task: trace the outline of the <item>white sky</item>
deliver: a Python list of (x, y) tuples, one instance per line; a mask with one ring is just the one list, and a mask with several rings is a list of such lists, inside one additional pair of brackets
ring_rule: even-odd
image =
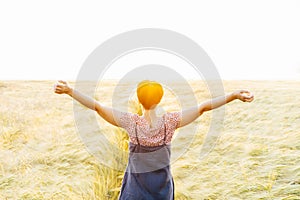
[[(36, 79), (40, 80), (51, 79), (58, 79), (75, 80), (82, 64), (89, 54), (104, 41), (120, 33), (140, 28), (160, 28), (172, 30), (185, 35), (199, 44), (211, 57), (223, 79), (295, 79), (300, 80), (300, 1), (294, 0), (269, 1), (259, 0), (246, 1), (240, 0), (207, 1), (191, 0), (187, 1), (167, 0), (161, 0), (143, 1), (139, 0), (115, 1), (29, 1), (12, 1), (0, 1), (0, 80), (15, 79)], [(187, 78), (197, 78), (192, 71), (182, 71), (184, 63), (177, 58), (156, 52), (138, 52), (118, 60), (104, 78), (121, 78), (132, 67), (151, 63), (164, 64), (177, 70)]]

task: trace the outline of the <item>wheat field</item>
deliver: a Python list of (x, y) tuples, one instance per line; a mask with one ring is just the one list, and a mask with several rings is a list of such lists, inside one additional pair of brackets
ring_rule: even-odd
[[(211, 112), (203, 114), (194, 122), (175, 133), (172, 151), (173, 160), (171, 167), (175, 183), (176, 199), (236, 200), (241, 199), (260, 199), (271, 200), (275, 199), (290, 200), (300, 199), (300, 82), (294, 81), (224, 81), (224, 86), (226, 93), (236, 89), (247, 88), (255, 94), (255, 100), (251, 103), (246, 103), (235, 101), (225, 105), (225, 116), (221, 132), (214, 147), (208, 155), (203, 158), (199, 159), (199, 154), (212, 121)], [(71, 98), (65, 95), (58, 95), (53, 92), (53, 85), (56, 81), (0, 81), (0, 199), (68, 199), (72, 200), (87, 199), (117, 199), (123, 175), (123, 170), (116, 170), (106, 166), (105, 162), (111, 166), (126, 162), (127, 156), (118, 159), (114, 156), (118, 152), (108, 153), (99, 141), (98, 147), (102, 160), (90, 151), (86, 144), (79, 135), (74, 116), (73, 102)], [(93, 112), (82, 108), (86, 115), (82, 120), (86, 120), (86, 129), (90, 133), (89, 140), (94, 141), (104, 136), (121, 149), (127, 150), (128, 138), (124, 131), (110, 125), (105, 122)], [(105, 81), (100, 84), (95, 93), (95, 98), (106, 105), (112, 105), (111, 100), (116, 83), (112, 81)], [(209, 92), (202, 81), (189, 81), (198, 103), (210, 98)], [(124, 86), (124, 92), (118, 97), (120, 108), (126, 108), (129, 104), (132, 112), (140, 111), (133, 97), (128, 104), (128, 97), (133, 96), (131, 91)], [(180, 108), (179, 104), (174, 101), (174, 94), (167, 90), (161, 105), (165, 111), (173, 111)], [(90, 121), (96, 118), (102, 127), (101, 131), (95, 126), (89, 126)], [(180, 89), (180, 83), (176, 83), (172, 86)], [(195, 133), (194, 127), (198, 127)], [(107, 158), (103, 159), (106, 154)]]

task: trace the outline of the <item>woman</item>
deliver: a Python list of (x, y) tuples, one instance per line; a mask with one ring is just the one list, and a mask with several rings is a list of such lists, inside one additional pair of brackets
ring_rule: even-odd
[(192, 122), (205, 112), (219, 107), (236, 99), (246, 102), (250, 102), (255, 98), (248, 90), (238, 90), (222, 97), (218, 97), (186, 110), (178, 112), (167, 112), (162, 117), (156, 116), (156, 106), (160, 102), (164, 92), (162, 87), (159, 83), (152, 81), (143, 81), (137, 85), (137, 96), (144, 109), (142, 117), (136, 114), (123, 112), (107, 107), (75, 90), (69, 86), (68, 82), (60, 81), (55, 86), (55, 93), (62, 94), (67, 94), (88, 108), (94, 110), (109, 123), (116, 126), (124, 128), (127, 132), (130, 140), (129, 149), (130, 150), (128, 164), (123, 180), (119, 199), (124, 200), (128, 199), (133, 200), (157, 200), (161, 199), (168, 200), (174, 199), (174, 185), (172, 176), (170, 170), (170, 146), (172, 137), (176, 129)]

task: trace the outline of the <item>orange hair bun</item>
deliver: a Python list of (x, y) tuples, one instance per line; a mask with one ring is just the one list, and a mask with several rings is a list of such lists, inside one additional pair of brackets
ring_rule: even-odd
[(139, 83), (137, 89), (137, 96), (139, 101), (143, 106), (146, 110), (148, 110), (159, 103), (163, 95), (163, 89), (161, 85), (158, 82), (146, 80)]

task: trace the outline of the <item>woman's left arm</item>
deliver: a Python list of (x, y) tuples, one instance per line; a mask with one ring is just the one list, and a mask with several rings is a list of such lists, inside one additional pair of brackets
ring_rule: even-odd
[(250, 91), (246, 90), (238, 90), (236, 91), (231, 93), (224, 96), (214, 98), (210, 100), (206, 101), (199, 105), (186, 110), (182, 111), (181, 116), (181, 120), (179, 126), (180, 127), (184, 126), (192, 122), (205, 112), (208, 111), (215, 109), (228, 103), (234, 100), (238, 99), (244, 102), (249, 102), (253, 101), (254, 97), (254, 96)]

